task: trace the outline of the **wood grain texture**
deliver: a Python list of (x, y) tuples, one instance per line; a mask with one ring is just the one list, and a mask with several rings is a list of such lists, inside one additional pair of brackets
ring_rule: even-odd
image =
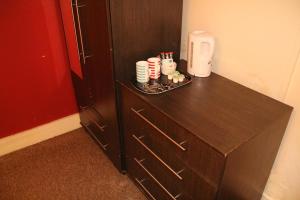
[[(269, 175), (292, 111), (291, 107), (229, 80), (216, 74), (212, 74), (209, 78), (193, 78), (192, 84), (161, 95), (145, 95), (135, 90), (129, 82), (120, 82), (121, 88), (123, 123), (127, 156), (128, 171), (131, 176), (135, 176), (136, 171), (132, 169), (131, 160), (135, 157), (142, 160), (147, 169), (152, 172), (160, 183), (167, 188), (174, 194), (181, 192), (188, 199), (245, 199), (249, 200), (260, 199)], [(168, 170), (146, 149), (148, 148), (153, 152), (163, 161), (176, 171), (182, 168), (186, 169), (180, 174), (184, 179), (180, 181)], [(168, 137), (182, 144), (185, 150), (176, 147)], [(143, 146), (132, 135), (136, 135), (147, 147)], [(157, 199), (165, 199), (162, 195)], [(167, 136), (163, 135), (160, 131), (164, 132)], [(180, 141), (186, 141), (183, 145)]]
[[(124, 122), (126, 125), (125, 129), (138, 136), (144, 136), (143, 141), (162, 158), (173, 166), (179, 171), (182, 166), (180, 163), (187, 165), (192, 169), (208, 184), (214, 187), (218, 185), (225, 159), (223, 155), (216, 151), (189, 132), (185, 128), (180, 126), (164, 115), (161, 114), (158, 110), (139, 99), (132, 93), (128, 90), (122, 89), (123, 108), (122, 113), (124, 113)], [(154, 123), (161, 130), (178, 143), (184, 142), (183, 146), (187, 149), (183, 151), (176, 146), (154, 128), (138, 117), (131, 110), (132, 107), (137, 107), (145, 110), (141, 113)], [(125, 137), (132, 137), (129, 135), (125, 135)]]
[(244, 199), (261, 199), (261, 196), (267, 181), (279, 148), (281, 141), (291, 113), (287, 113), (279, 118), (269, 127), (260, 134), (250, 140), (228, 155), (226, 163), (226, 167), (221, 185), (220, 187), (219, 194), (220, 199)]
[(138, 97), (152, 106), (182, 127), (193, 133), (199, 138), (222, 154), (226, 155), (250, 139), (261, 133), (280, 118), (288, 113), (291, 113), (292, 107), (275, 100), (216, 74), (212, 73), (211, 77), (203, 78), (193, 78), (193, 83), (161, 95), (146, 95), (136, 91), (129, 82), (121, 83)]
[(131, 0), (110, 0), (112, 26), (113, 44), (114, 60), (116, 76), (117, 80), (129, 80), (134, 76), (136, 60), (144, 60), (150, 57), (157, 56), (162, 51), (175, 51), (175, 60), (179, 62), (180, 52), (181, 29), (182, 17), (182, 0)]

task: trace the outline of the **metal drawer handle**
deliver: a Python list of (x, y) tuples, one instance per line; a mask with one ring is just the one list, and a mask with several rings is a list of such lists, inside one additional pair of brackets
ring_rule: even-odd
[(94, 120), (92, 116), (91, 117), (92, 111), (91, 112), (90, 107), (86, 106), (82, 107), (84, 106), (80, 106), (80, 109), (86, 112), (87, 114), (88, 119), (94, 123), (100, 130), (102, 132), (106, 131), (103, 129), (107, 127), (106, 125), (101, 125), (96, 121)]
[(181, 145), (187, 142), (185, 141), (181, 142), (180, 144), (178, 143), (170, 137), (164, 132), (161, 130), (155, 125), (140, 113), (145, 109), (143, 109), (137, 110), (133, 108), (131, 108), (132, 111), (142, 119), (150, 125), (161, 134), (174, 144), (180, 149), (183, 151), (184, 151), (188, 150)]
[[(89, 58), (93, 56), (94, 55), (86, 55), (85, 48), (84, 50), (83, 35), (82, 33), (81, 22), (79, 8), (85, 7), (87, 5), (85, 4), (78, 4), (78, 0), (71, 0), (73, 1), (72, 6), (76, 7), (75, 8), (77, 18), (76, 16), (76, 18), (78, 26), (79, 34), (79, 38), (81, 50), (80, 54), (79, 52), (80, 58), (82, 55), (83, 60), (83, 64), (87, 63), (86, 62), (86, 58)], [(76, 35), (77, 37), (77, 34)]]
[(133, 133), (132, 137), (141, 145), (152, 155), (163, 165), (173, 174), (180, 180), (184, 180), (183, 179), (179, 174), (183, 172), (185, 170), (183, 169), (178, 172), (177, 172), (174, 170), (157, 155), (145, 144), (139, 139), (142, 137), (139, 138), (135, 135)]
[(88, 124), (85, 124), (81, 123), (84, 127), (96, 141), (100, 144), (101, 148), (105, 151), (107, 151), (107, 148), (109, 144), (105, 144), (105, 145), (96, 137), (95, 137), (93, 132), (88, 126)]
[(101, 132), (102, 132), (106, 131), (103, 129), (107, 127), (106, 125), (101, 125), (91, 117), (91, 112), (88, 108), (87, 111), (89, 114), (88, 113), (88, 118), (99, 128)]
[(146, 179), (138, 180), (136, 177), (135, 180), (142, 189), (150, 196), (152, 200), (157, 200), (150, 192), (143, 184), (144, 181), (146, 181)]
[(181, 193), (175, 196), (174, 196), (159, 182), (148, 170), (142, 163), (145, 159), (140, 160), (140, 161), (136, 158), (134, 158), (135, 162), (151, 177), (157, 184), (161, 189), (165, 191), (165, 192), (171, 199), (176, 200), (177, 200), (177, 198), (181, 196)]
[(103, 129), (107, 127), (106, 125), (102, 125), (102, 126), (97, 123), (99, 122), (97, 122), (89, 116), (88, 115), (89, 120), (90, 120), (99, 128), (101, 132), (102, 132), (106, 131)]

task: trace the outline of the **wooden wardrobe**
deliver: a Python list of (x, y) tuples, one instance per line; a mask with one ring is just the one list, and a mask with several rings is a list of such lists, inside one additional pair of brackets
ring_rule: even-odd
[[(131, 80), (135, 74), (135, 63), (139, 60), (144, 60), (150, 57), (158, 55), (162, 51), (175, 51), (175, 61), (179, 61), (181, 34), (182, 12), (182, 0), (74, 0), (70, 0), (68, 4), (71, 9), (65, 9), (66, 12), (72, 12), (74, 33), (75, 31), (78, 58), (74, 57), (75, 60), (80, 58), (80, 63), (76, 69), (76, 61), (71, 59), (72, 77), (76, 95), (77, 103), (80, 110), (80, 114), (81, 124), (86, 130), (91, 135), (120, 171), (126, 170), (125, 161), (124, 140), (118, 122), (120, 120), (118, 110), (119, 101), (118, 96), (118, 90), (116, 86), (116, 81)], [(67, 42), (73, 41), (69, 38), (73, 31), (66, 32), (66, 36)], [(69, 44), (69, 52), (73, 50), (74, 55), (74, 48)], [(68, 25), (64, 19), (64, 26)], [(70, 16), (70, 13), (65, 14)]]
[(208, 78), (192, 78), (192, 83), (176, 90), (156, 96), (146, 95), (136, 91), (130, 82), (135, 76), (135, 63), (157, 55), (162, 51), (175, 51), (175, 61), (179, 64), (183, 0), (61, 0), (64, 4), (63, 17), (69, 16), (72, 20), (64, 20), (67, 41), (73, 80), (82, 125), (121, 172), (127, 171), (129, 176), (149, 199), (165, 200), (240, 199), (260, 199), (271, 170), (290, 116), (292, 111), (291, 107), (256, 92), (214, 73)]

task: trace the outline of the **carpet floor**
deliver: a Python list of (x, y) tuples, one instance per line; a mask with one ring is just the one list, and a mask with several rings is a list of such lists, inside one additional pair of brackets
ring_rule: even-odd
[(0, 157), (0, 200), (58, 200), (62, 199), (93, 200), (146, 200), (143, 195), (129, 179), (126, 175), (122, 175), (118, 171), (108, 159), (93, 140), (81, 129), (79, 129), (12, 153), (4, 156)]

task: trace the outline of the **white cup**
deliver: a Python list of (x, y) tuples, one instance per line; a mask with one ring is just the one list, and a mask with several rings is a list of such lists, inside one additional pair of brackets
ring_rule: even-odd
[(148, 62), (146, 61), (140, 61), (136, 62), (136, 67), (141, 68), (149, 67), (148, 66)]
[(149, 81), (149, 65), (147, 61), (139, 61), (137, 62), (136, 63), (136, 78), (137, 82), (141, 83), (145, 83)]

